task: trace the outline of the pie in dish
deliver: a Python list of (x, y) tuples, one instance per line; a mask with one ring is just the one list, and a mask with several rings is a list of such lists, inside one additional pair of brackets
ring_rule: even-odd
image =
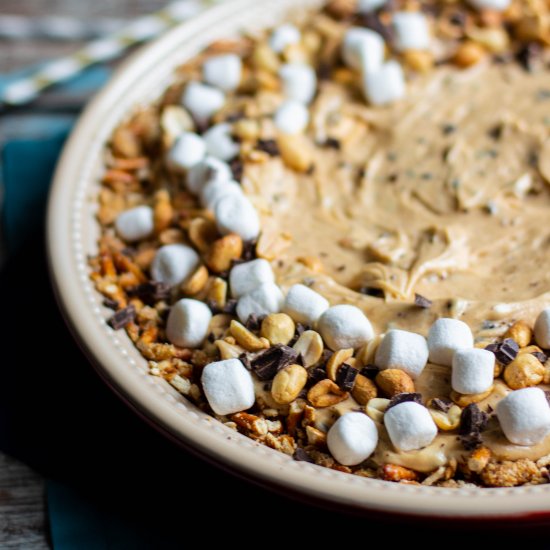
[(319, 12), (298, 13), (273, 29), (217, 42), (176, 70), (173, 83), (155, 104), (137, 107), (116, 129), (107, 147), (98, 212), (101, 233), (98, 255), (90, 259), (91, 276), (113, 314), (108, 321), (114, 330), (124, 329), (149, 363), (151, 375), (162, 377), (190, 400), (228, 426), (278, 451), (339, 471), (396, 482), (442, 486), (506, 486), (547, 483), (550, 460), (550, 361), (550, 279), (547, 266), (550, 243), (550, 94), (549, 79), (550, 9), (545, 1), (490, 0), (410, 2), (374, 0), (332, 0)]

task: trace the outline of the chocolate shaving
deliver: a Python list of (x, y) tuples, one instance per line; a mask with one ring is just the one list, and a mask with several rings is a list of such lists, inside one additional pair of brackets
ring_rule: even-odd
[(135, 296), (148, 305), (155, 305), (157, 302), (169, 299), (171, 292), (171, 287), (166, 283), (155, 281), (149, 281), (127, 289), (127, 294), (130, 296)]
[(497, 141), (501, 139), (502, 135), (504, 129), (503, 124), (499, 123), (491, 128), (488, 132), (488, 136)]
[(449, 135), (457, 131), (457, 126), (453, 124), (447, 123), (449, 124), (444, 124), (442, 127), (442, 131), (444, 135)]
[(422, 398), (420, 393), (405, 392), (396, 395), (391, 398), (386, 411), (395, 406), (401, 403), (408, 402), (414, 402), (422, 405)]
[(550, 391), (544, 391), (546, 399), (550, 406)]
[(136, 312), (134, 305), (130, 305), (118, 311), (106, 322), (115, 330), (118, 330), (123, 328), (135, 320)]
[(432, 301), (429, 299), (415, 292), (415, 296), (414, 301), (415, 306), (426, 309), (429, 309), (432, 305)]
[(538, 64), (540, 63), (542, 51), (541, 45), (535, 42), (531, 42), (526, 44), (520, 48), (516, 55), (516, 58), (520, 65), (528, 72), (532, 72), (536, 69)]
[(393, 42), (393, 34), (392, 29), (389, 25), (385, 25), (382, 21), (379, 15), (375, 13), (370, 12), (368, 13), (364, 13), (359, 15), (358, 23), (363, 26), (369, 29), (373, 30), (382, 36), (386, 42)]
[(360, 374), (372, 380), (374, 380), (374, 379), (379, 372), (379, 368), (376, 365), (372, 364), (367, 364), (366, 366), (361, 369)]
[(332, 71), (332, 67), (329, 63), (321, 61), (319, 64), (317, 71), (317, 76), (319, 80), (326, 80), (330, 79)]
[(335, 138), (329, 137), (328, 137), (324, 143), (324, 147), (331, 148), (336, 150), (340, 150), (341, 146), (341, 144), (339, 140)]
[(548, 357), (545, 353), (536, 351), (531, 353), (533, 354), (532, 355), (537, 358), (540, 362), (544, 364), (548, 359)]
[(226, 304), (222, 308), (216, 301), (211, 299), (207, 299), (206, 302), (207, 306), (209, 307), (213, 314), (225, 313), (232, 314), (236, 313), (237, 300), (233, 299), (227, 300)]
[(448, 412), (450, 408), (451, 408), (453, 404), (451, 400), (443, 398), (435, 398), (431, 400), (431, 405), (433, 409), (438, 410), (444, 412)]
[(519, 345), (512, 338), (508, 338), (503, 341), (504, 342), (489, 344), (485, 349), (494, 353), (497, 361), (503, 365), (507, 365), (515, 359), (518, 353), (519, 349)]
[(242, 178), (244, 170), (244, 167), (243, 163), (240, 158), (234, 158), (229, 164), (235, 181), (240, 182)]
[(481, 433), (487, 424), (488, 418), (488, 414), (480, 410), (477, 404), (473, 403), (466, 406), (463, 410), (461, 414), (459, 430), (459, 437), (463, 447), (467, 450), (473, 450), (481, 444)]
[(328, 377), (324, 367), (316, 367), (308, 370), (308, 376), (307, 387), (312, 386)]
[(384, 298), (384, 292), (382, 289), (373, 287), (364, 286), (359, 289), (359, 292), (362, 294), (371, 296), (375, 297)]
[(342, 390), (347, 391), (351, 391), (355, 383), (355, 379), (359, 373), (358, 369), (355, 368), (348, 364), (344, 363), (340, 367), (337, 372), (336, 377), (336, 383)]
[(104, 298), (103, 303), (104, 306), (110, 309), (117, 310), (119, 306), (119, 302), (113, 299), (109, 298)]
[(258, 331), (265, 316), (260, 316), (253, 313), (254, 314), (250, 314), (245, 324), (246, 328), (251, 331)]
[(293, 459), (297, 461), (302, 461), (310, 463), (314, 463), (314, 461), (309, 455), (303, 448), (298, 447), (295, 451), (293, 455)]
[(277, 344), (268, 349), (259, 353), (249, 360), (251, 370), (254, 371), (260, 380), (268, 380), (273, 379), (277, 372), (291, 364), (297, 362), (298, 354), (294, 349), (281, 344)]
[(243, 243), (243, 251), (240, 259), (244, 262), (250, 261), (256, 258), (256, 250), (257, 240), (251, 240)]
[(273, 139), (258, 139), (256, 146), (257, 150), (263, 151), (273, 157), (280, 156), (280, 151), (276, 141)]

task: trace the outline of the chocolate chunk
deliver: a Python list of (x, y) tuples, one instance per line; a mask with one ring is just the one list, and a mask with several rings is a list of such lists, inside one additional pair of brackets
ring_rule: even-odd
[(503, 130), (504, 129), (502, 124), (500, 123), (491, 128), (487, 133), (489, 137), (490, 137), (496, 141), (500, 140), (502, 136)]
[(243, 243), (243, 252), (241, 256), (242, 263), (256, 259), (256, 250), (257, 240), (251, 240)]
[(130, 296), (135, 296), (148, 305), (155, 305), (157, 302), (169, 299), (171, 292), (171, 287), (166, 283), (154, 281), (149, 281), (127, 289), (127, 294)]
[(340, 367), (337, 372), (336, 377), (336, 383), (342, 390), (347, 391), (351, 391), (354, 385), (356, 377), (359, 373), (358, 369), (355, 368), (348, 364), (344, 363)]
[(265, 152), (271, 156), (275, 157), (280, 155), (280, 151), (276, 141), (273, 139), (258, 139), (256, 146), (257, 149)]
[(244, 170), (244, 166), (242, 160), (241, 162), (240, 158), (234, 158), (229, 164), (235, 181), (240, 182), (242, 178)]
[(325, 140), (324, 147), (331, 148), (336, 150), (340, 150), (341, 146), (341, 144), (339, 140), (335, 138), (329, 137)]
[(520, 64), (526, 71), (530, 72), (534, 71), (537, 67), (541, 60), (542, 49), (539, 43), (531, 42), (526, 44), (520, 48), (516, 55), (516, 59)]
[(445, 412), (449, 411), (453, 404), (451, 400), (443, 398), (435, 398), (431, 400), (431, 405), (433, 409)]
[(136, 312), (134, 305), (130, 305), (118, 311), (106, 322), (115, 330), (118, 330), (123, 328), (135, 320)]
[(278, 371), (297, 361), (298, 357), (298, 353), (292, 348), (281, 344), (277, 344), (254, 356), (250, 361), (250, 367), (256, 374), (260, 380), (269, 380), (273, 378)]
[(481, 433), (487, 424), (488, 418), (488, 414), (480, 410), (476, 403), (472, 403), (464, 408), (461, 414), (459, 430), (460, 441), (466, 450), (470, 450), (474, 449), (481, 444)]
[(372, 380), (373, 380), (380, 371), (380, 370), (376, 365), (372, 364), (367, 364), (366, 366), (361, 369), (360, 374)]
[(265, 316), (259, 316), (255, 314), (250, 314), (245, 324), (246, 328), (251, 331), (258, 331)]
[(422, 398), (420, 393), (405, 392), (396, 395), (392, 397), (386, 411), (395, 406), (401, 403), (408, 402), (414, 402), (422, 405)]
[(393, 34), (392, 29), (390, 26), (383, 23), (380, 17), (377, 13), (370, 12), (368, 13), (364, 13), (359, 15), (358, 21), (359, 25), (367, 28), (373, 30), (382, 36), (386, 42), (393, 42)]
[(225, 120), (230, 123), (236, 122), (241, 119), (245, 118), (245, 116), (243, 112), (239, 111), (239, 112), (232, 113), (227, 116)]
[(432, 301), (425, 297), (417, 293), (415, 293), (415, 295), (414, 304), (418, 307), (426, 309), (430, 308), (432, 305)]
[(309, 455), (303, 448), (298, 447), (295, 451), (293, 455), (293, 459), (297, 461), (302, 461), (312, 463), (314, 463), (314, 461)]
[(329, 63), (321, 61), (319, 64), (317, 71), (317, 76), (320, 81), (325, 80), (329, 80), (331, 76), (332, 72), (332, 67)]
[(119, 302), (110, 298), (105, 298), (103, 301), (103, 305), (108, 308), (116, 311), (117, 310), (119, 306)]
[(237, 299), (228, 299), (226, 303), (222, 309), (222, 313), (234, 314), (236, 313)]
[(307, 385), (312, 386), (328, 377), (324, 367), (316, 367), (308, 370), (308, 380)]
[(484, 348), (494, 353), (497, 361), (503, 365), (507, 365), (514, 360), (518, 353), (519, 349), (519, 345), (512, 338), (506, 338), (503, 342), (490, 344)]
[(384, 291), (381, 289), (372, 287), (364, 286), (359, 289), (359, 293), (375, 297), (384, 298)]
[(532, 355), (537, 358), (540, 362), (544, 364), (548, 359), (548, 356), (545, 354), (546, 353), (534, 351), (536, 352), (532, 352)]

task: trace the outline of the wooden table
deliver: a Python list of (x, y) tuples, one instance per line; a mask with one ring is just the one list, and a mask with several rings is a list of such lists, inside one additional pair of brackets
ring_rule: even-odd
[[(45, 503), (45, 485), (42, 477), (26, 466), (10, 457), (0, 453), (0, 549), (38, 550), (52, 547), (49, 539)], [(70, 16), (82, 20), (111, 17), (131, 19), (136, 16), (153, 12), (163, 7), (168, 2), (161, 0), (0, 0), (0, 15), (49, 16)], [(72, 52), (83, 44), (79, 42), (55, 41), (43, 39), (31, 40), (0, 40), (0, 73), (9, 72)], [(0, 135), (2, 131), (2, 122), (0, 118)]]

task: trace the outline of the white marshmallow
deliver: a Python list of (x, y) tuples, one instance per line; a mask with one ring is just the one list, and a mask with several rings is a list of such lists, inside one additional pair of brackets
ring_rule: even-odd
[(205, 366), (202, 372), (201, 379), (204, 392), (210, 406), (217, 415), (225, 415), (243, 411), (252, 407), (255, 401), (254, 387), (252, 377), (243, 365), (239, 359), (234, 358), (213, 362)]
[(359, 0), (358, 3), (357, 9), (359, 13), (369, 13), (375, 11), (379, 9), (387, 3), (387, 0)]
[(340, 464), (348, 466), (354, 466), (364, 461), (372, 454), (376, 447), (378, 442), (378, 431), (376, 426), (372, 419), (365, 414), (358, 412), (349, 412), (340, 417), (330, 428), (327, 435), (327, 443), (329, 451)]
[(496, 413), (505, 436), (514, 444), (527, 446), (536, 444), (543, 440), (550, 432), (550, 407), (543, 391), (539, 388), (532, 387), (517, 390), (510, 393), (496, 405)]
[(172, 244), (159, 247), (151, 266), (151, 271), (152, 279), (156, 281), (166, 283), (172, 286), (180, 284), (191, 275), (198, 265), (199, 261), (199, 256), (193, 248), (182, 244)]
[(288, 45), (298, 43), (301, 39), (300, 31), (293, 24), (283, 24), (273, 30), (272, 34), (270, 35), (268, 43), (272, 50), (277, 53), (282, 53)]
[(318, 322), (318, 329), (328, 347), (334, 351), (344, 348), (357, 348), (371, 340), (374, 336), (373, 328), (370, 322), (363, 312), (355, 306), (344, 304), (329, 307), (321, 316)]
[(239, 153), (240, 149), (239, 144), (234, 141), (231, 135), (231, 125), (227, 123), (222, 123), (214, 125), (203, 134), (203, 138), (205, 141), (208, 154), (223, 161), (228, 161), (234, 158)]
[(172, 306), (167, 321), (166, 330), (166, 334), (170, 342), (178, 346), (192, 348), (200, 346), (208, 334), (209, 325), (212, 317), (212, 313), (206, 304), (200, 301), (192, 299), (181, 299)]
[(539, 314), (536, 320), (534, 328), (534, 332), (535, 340), (538, 346), (542, 348), (546, 349), (550, 348), (550, 308), (546, 308)]
[(421, 335), (411, 332), (396, 329), (392, 329), (385, 335), (376, 352), (375, 363), (381, 370), (390, 369), (399, 369), (404, 371), (413, 379), (419, 377), (427, 363), (429, 354), (426, 339)]
[(433, 441), (437, 434), (438, 430), (427, 408), (422, 405), (408, 400), (392, 407), (384, 415), (384, 423), (393, 446), (398, 450), (405, 451), (417, 450), (427, 446)]
[(265, 283), (255, 289), (255, 290), (240, 297), (238, 301), (236, 311), (238, 316), (242, 323), (246, 323), (250, 315), (263, 316), (272, 313), (276, 313), (280, 312), (284, 301), (284, 297), (281, 291), (277, 285), (273, 283)]
[(221, 90), (199, 82), (194, 81), (187, 84), (183, 92), (181, 100), (183, 106), (187, 108), (198, 122), (205, 123), (225, 104), (225, 95)]
[(234, 298), (238, 298), (251, 292), (263, 284), (268, 283), (275, 283), (275, 278), (271, 266), (267, 260), (263, 259), (256, 259), (251, 261), (238, 264), (233, 267), (230, 272), (229, 279), (231, 293)]
[(294, 134), (302, 132), (307, 126), (309, 122), (309, 113), (307, 108), (301, 103), (295, 100), (287, 100), (280, 105), (274, 116), (274, 122), (277, 128), (282, 132), (288, 134)]
[(283, 308), (283, 312), (287, 313), (294, 321), (310, 326), (314, 326), (320, 317), (329, 307), (329, 302), (317, 292), (302, 284), (295, 284), (288, 291)]
[(117, 217), (115, 223), (115, 227), (118, 234), (121, 238), (127, 242), (134, 242), (146, 238), (153, 232), (154, 228), (153, 211), (149, 206), (139, 206), (120, 213)]
[(395, 46), (399, 51), (414, 50), (424, 50), (430, 48), (431, 38), (430, 31), (427, 18), (420, 12), (411, 12), (403, 11), (394, 13), (392, 21), (395, 32)]
[(312, 67), (304, 63), (289, 63), (282, 66), (279, 71), (279, 75), (282, 80), (283, 90), (286, 97), (306, 104), (310, 103), (314, 96), (316, 91), (317, 81), (316, 73)]
[(206, 60), (203, 65), (203, 77), (206, 83), (219, 88), (226, 92), (234, 91), (240, 84), (242, 71), (242, 61), (238, 55), (229, 53), (212, 57)]
[(207, 183), (202, 189), (200, 193), (201, 201), (205, 209), (214, 210), (217, 202), (220, 198), (230, 195), (236, 195), (243, 196), (242, 189), (238, 183), (234, 181), (218, 181), (214, 180)]
[(383, 105), (401, 99), (405, 94), (406, 88), (404, 74), (401, 66), (396, 60), (392, 60), (385, 63), (376, 70), (364, 74), (363, 79), (365, 95), (370, 103), (374, 105)]
[(186, 182), (188, 190), (195, 195), (199, 195), (202, 188), (205, 184), (211, 181), (230, 181), (232, 178), (232, 172), (230, 167), (224, 162), (216, 158), (207, 155), (203, 160), (192, 167), (188, 172)]
[(342, 45), (342, 55), (345, 62), (348, 66), (358, 71), (369, 72), (378, 70), (383, 63), (385, 52), (385, 43), (383, 37), (379, 34), (372, 30), (359, 27), (352, 27), (346, 31)]
[(508, 8), (512, 0), (469, 0), (470, 4), (477, 9), (482, 10), (486, 9), (490, 10), (499, 11), (503, 11)]
[(484, 349), (471, 348), (467, 349), (459, 349), (455, 351), (452, 361), (452, 388), (457, 392), (464, 394), (478, 394), (486, 391), (492, 386), (494, 377), (495, 355), (491, 352)]
[(186, 132), (179, 136), (172, 146), (168, 154), (168, 162), (174, 167), (185, 171), (202, 161), (206, 153), (206, 144), (202, 137), (194, 133)]
[(220, 198), (215, 205), (215, 216), (218, 229), (222, 235), (230, 233), (236, 233), (245, 241), (253, 240), (259, 235), (260, 229), (260, 221), (256, 210), (250, 201), (244, 195), (240, 196), (236, 194), (231, 194)]
[(454, 354), (457, 349), (473, 347), (473, 335), (468, 325), (460, 320), (449, 318), (439, 318), (431, 327), (428, 333), (427, 340), (429, 352), (429, 358), (430, 362), (441, 365), (451, 366)]

